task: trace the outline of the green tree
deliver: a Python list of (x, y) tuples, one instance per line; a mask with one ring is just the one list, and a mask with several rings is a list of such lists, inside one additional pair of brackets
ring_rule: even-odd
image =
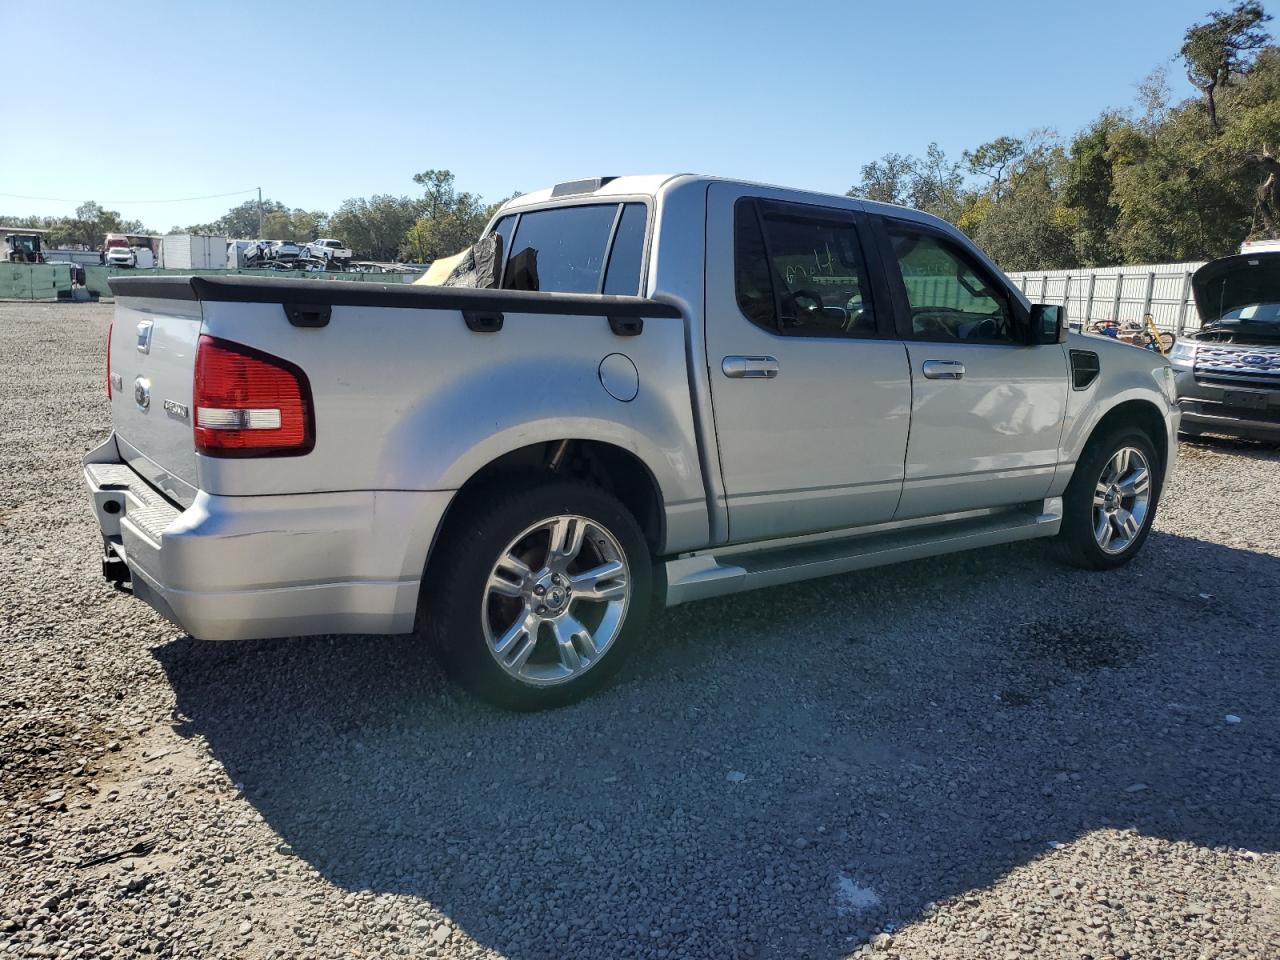
[(369, 198), (350, 198), (329, 219), (328, 230), (333, 236), (346, 242), (357, 258), (388, 261), (396, 258), (406, 234), (422, 214), (423, 205), (420, 199), (388, 195), (376, 195)]
[(1183, 107), (1174, 110), (1153, 134), (1131, 127), (1120, 130), (1112, 145), (1114, 187), (1111, 198), (1118, 211), (1114, 236), (1122, 260), (1132, 263), (1197, 260), (1232, 253), (1247, 233), (1250, 213), (1248, 174), (1243, 158), (1233, 158), (1211, 143), (1207, 113)]
[(1111, 147), (1112, 136), (1130, 122), (1119, 113), (1111, 112), (1102, 115), (1072, 140), (1064, 166), (1061, 199), (1075, 221), (1072, 242), (1077, 265), (1096, 266), (1117, 263), (1119, 250), (1115, 242), (1115, 230), (1119, 212), (1112, 199), (1114, 187)]
[(47, 239), (47, 245), (52, 248), (67, 246), (81, 246), (96, 249), (103, 245), (106, 233), (143, 234), (149, 232), (141, 221), (124, 219), (118, 212), (105, 209), (101, 204), (90, 200), (77, 206), (74, 217), (46, 218), (44, 226), (51, 231)]
[(964, 178), (959, 164), (950, 161), (937, 143), (930, 143), (923, 158), (916, 160), (910, 186), (909, 198), (912, 206), (953, 222), (958, 218), (965, 205), (963, 195)]
[(1253, 66), (1228, 92), (1230, 121), (1216, 146), (1227, 163), (1233, 158), (1243, 158), (1252, 192), (1251, 238), (1280, 238), (1280, 157), (1276, 154), (1280, 146), (1280, 48), (1273, 46), (1261, 52)]
[(1073, 240), (1074, 219), (1061, 202), (1061, 180), (1066, 158), (1061, 146), (1041, 146), (1032, 153), (1021, 156), (1001, 188), (994, 181), (988, 189), (991, 200), (985, 215), (970, 232), (974, 239), (998, 263), (1006, 270), (1053, 269), (1074, 266), (1077, 261)]
[(847, 191), (846, 196), (854, 198), (904, 205), (909, 202), (911, 182), (915, 174), (916, 162), (914, 157), (897, 153), (889, 153), (862, 166), (860, 173), (861, 180)]
[(1007, 177), (1016, 165), (1025, 155), (1025, 143), (1020, 139), (1007, 136), (1002, 136), (977, 147), (974, 151), (965, 150), (962, 154), (962, 160), (971, 174), (985, 176), (991, 180), (993, 191), (999, 195)]
[(424, 195), (419, 202), (419, 215), (404, 235), (399, 252), (402, 257), (417, 262), (427, 262), (462, 251), (473, 244), (502, 202), (487, 205), (479, 195), (457, 191), (453, 172), (433, 169), (413, 175), (414, 182), (424, 187)]
[(452, 208), (456, 203), (455, 176), (451, 171), (431, 169), (414, 175), (412, 179), (416, 183), (424, 187), (425, 216), (433, 218)]
[(891, 152), (861, 167), (861, 180), (847, 191), (846, 195), (850, 197), (911, 206), (954, 221), (964, 207), (962, 194), (963, 176), (959, 165), (949, 161), (937, 143), (930, 143), (923, 158)]
[(1247, 68), (1256, 52), (1268, 44), (1268, 34), (1262, 25), (1271, 19), (1258, 0), (1245, 0), (1229, 10), (1213, 10), (1206, 22), (1193, 25), (1186, 32), (1180, 54), (1185, 64), (1188, 80), (1205, 94), (1210, 127), (1216, 134), (1220, 129), (1216, 99), (1218, 91), (1231, 83), (1233, 76)]

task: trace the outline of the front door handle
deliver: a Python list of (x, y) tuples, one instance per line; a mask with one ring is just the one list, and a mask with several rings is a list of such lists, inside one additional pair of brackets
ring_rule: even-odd
[(722, 371), (727, 378), (775, 378), (779, 372), (779, 361), (773, 356), (725, 356), (722, 362)]
[(922, 362), (922, 372), (925, 378), (943, 380), (957, 380), (963, 378), (965, 371), (963, 363), (951, 360), (938, 360), (933, 359)]

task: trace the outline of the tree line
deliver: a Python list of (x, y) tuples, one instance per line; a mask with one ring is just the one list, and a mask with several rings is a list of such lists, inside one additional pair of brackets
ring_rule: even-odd
[[(995, 139), (964, 151), (956, 161), (932, 142), (920, 156), (892, 152), (864, 165), (848, 196), (908, 205), (940, 216), (964, 230), (1007, 271), (1208, 259), (1234, 252), (1245, 238), (1280, 237), (1280, 47), (1272, 43), (1264, 25), (1271, 19), (1258, 0), (1244, 0), (1189, 27), (1175, 56), (1198, 95), (1173, 104), (1165, 66), (1154, 71), (1140, 86), (1133, 107), (1107, 110), (1067, 140), (1047, 128)], [(424, 262), (457, 252), (472, 243), (500, 203), (488, 204), (479, 195), (458, 190), (453, 172), (431, 169), (412, 177), (423, 192), (417, 196), (383, 194), (346, 200), (335, 212), (307, 210), (264, 198), (260, 232), (258, 201), (246, 201), (211, 223), (175, 227), (170, 231), (300, 241), (330, 236), (343, 240), (360, 259)], [(50, 245), (79, 244), (98, 247), (105, 232), (146, 233), (142, 224), (88, 201), (71, 217), (0, 218), (0, 222), (51, 229)]]
[(0, 215), (0, 223), (5, 225), (50, 230), (45, 244), (52, 248), (77, 248), (98, 249), (102, 246), (104, 235), (108, 233), (138, 234), (148, 232), (141, 221), (123, 219), (119, 212), (106, 210), (98, 202), (86, 201), (76, 208), (74, 216), (67, 217), (33, 216), (20, 217)]
[(206, 233), (237, 238), (266, 238), (276, 240), (309, 241), (323, 236), (339, 238), (350, 247), (357, 258), (380, 261), (428, 262), (457, 252), (472, 244), (495, 211), (507, 200), (487, 204), (478, 194), (457, 190), (455, 176), (451, 171), (432, 169), (415, 174), (412, 181), (424, 189), (420, 196), (382, 194), (348, 199), (333, 213), (293, 208), (274, 200), (262, 200), (262, 230), (259, 234), (259, 208), (256, 199), (240, 204), (212, 223), (192, 225), (172, 232)]
[[(424, 189), (420, 196), (379, 195), (348, 199), (333, 213), (292, 207), (267, 197), (262, 200), (260, 229), (258, 200), (246, 201), (212, 222), (171, 227), (170, 233), (199, 233), (241, 239), (264, 239), (304, 242), (331, 236), (345, 241), (357, 258), (379, 261), (429, 262), (439, 257), (456, 253), (473, 243), (494, 212), (509, 198), (488, 204), (477, 194), (458, 190), (453, 172), (433, 169), (416, 174), (412, 180)], [(82, 246), (98, 250), (106, 233), (145, 234), (155, 233), (139, 221), (126, 219), (91, 200), (77, 207), (74, 217), (0, 217), (0, 224), (48, 229), (47, 246), (53, 248)]]
[(1236, 252), (1244, 239), (1280, 236), (1280, 47), (1270, 43), (1264, 24), (1271, 19), (1258, 1), (1247, 0), (1189, 27), (1177, 57), (1198, 95), (1172, 104), (1166, 68), (1158, 68), (1140, 86), (1133, 108), (1106, 111), (1067, 141), (1042, 128), (1019, 137), (1003, 136), (964, 151), (953, 161), (934, 142), (919, 156), (890, 153), (863, 166), (849, 196), (909, 205), (940, 216), (964, 230), (1006, 270), (1047, 269), (1208, 259)]

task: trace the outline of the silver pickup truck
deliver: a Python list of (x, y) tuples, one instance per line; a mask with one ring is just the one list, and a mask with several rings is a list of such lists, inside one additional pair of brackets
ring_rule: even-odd
[(1100, 570), (1128, 562), (1143, 544), (1175, 457), (1178, 418), (1172, 369), (1159, 355), (1099, 338), (1069, 335), (1060, 307), (1031, 304), (965, 236), (937, 218), (898, 207), (695, 175), (604, 178), (563, 184), (509, 201), (485, 231), (490, 268), (477, 287), (428, 287), (230, 276), (117, 279), (107, 367), (114, 431), (83, 463), (105, 547), (104, 573), (200, 639), (421, 631), (453, 675), (484, 698), (521, 709), (567, 703), (601, 685), (639, 641), (650, 608), (1004, 542), (1055, 536), (1072, 562)]

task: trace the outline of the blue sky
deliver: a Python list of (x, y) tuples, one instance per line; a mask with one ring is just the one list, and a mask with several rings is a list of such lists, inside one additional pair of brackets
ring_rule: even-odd
[[(1191, 92), (1174, 57), (1186, 27), (1226, 0), (844, 2), (696, 3), (387, 2), (63, 3), (0, 1), (7, 77), (33, 92), (5, 98), (0, 174), (0, 214), (70, 214), (78, 200), (94, 198), (156, 229), (213, 219), (257, 187), (291, 206), (332, 210), (347, 196), (416, 192), (411, 174), (432, 167), (454, 170), (459, 186), (493, 199), (567, 179), (605, 174), (688, 171), (722, 174), (830, 192), (847, 190), (864, 163), (888, 151), (919, 153), (934, 139), (951, 155), (999, 135), (1048, 126), (1068, 135), (1104, 109), (1131, 104), (1138, 81), (1165, 62), (1176, 97)], [(237, 192), (244, 195), (180, 203), (131, 203)], [(22, 199), (7, 194), (69, 199), (70, 203)]]

